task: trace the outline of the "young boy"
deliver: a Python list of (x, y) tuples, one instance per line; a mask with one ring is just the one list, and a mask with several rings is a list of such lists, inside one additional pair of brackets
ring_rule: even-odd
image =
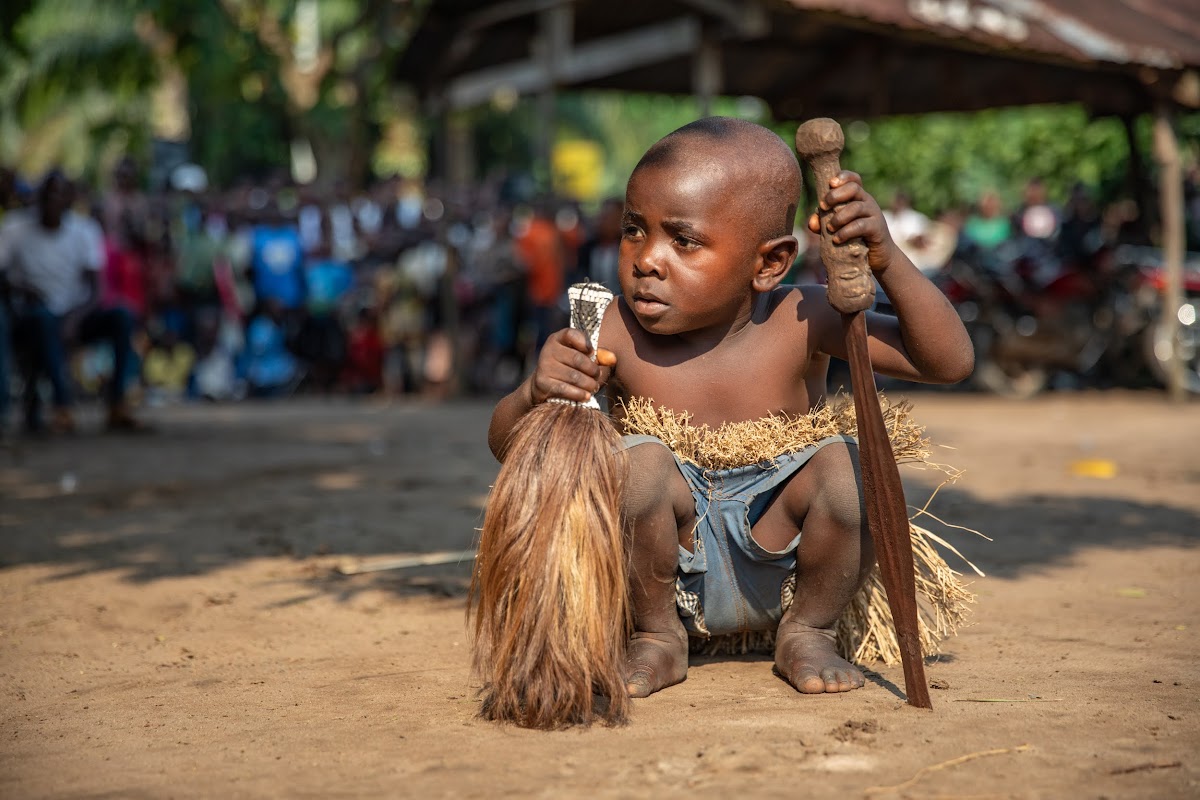
[[(703, 425), (756, 420), (770, 414), (805, 415), (824, 399), (829, 356), (846, 358), (841, 320), (821, 286), (780, 286), (799, 249), (791, 230), (801, 189), (801, 171), (791, 148), (767, 128), (735, 119), (709, 118), (689, 124), (654, 144), (635, 168), (627, 187), (619, 261), (621, 293), (602, 321), (597, 362), (583, 334), (567, 328), (549, 337), (532, 376), (496, 406), (488, 443), (502, 460), (510, 431), (521, 416), (550, 397), (584, 402), (606, 384), (622, 396), (648, 398)], [(862, 672), (836, 654), (832, 628), (875, 564), (862, 503), (856, 445), (840, 436), (773, 463), (713, 473), (679, 462), (660, 440), (626, 436), (629, 472), (622, 503), (631, 546), (631, 590), (635, 632), (628, 651), (626, 678), (629, 695), (640, 698), (686, 679), (689, 637), (676, 604), (676, 579), (697, 595), (702, 614), (685, 613), (694, 634), (776, 629), (775, 664), (780, 674), (802, 693), (847, 691), (864, 685)], [(971, 345), (954, 309), (892, 242), (879, 207), (853, 172), (842, 172), (821, 189), (821, 208), (835, 210), (828, 223), (837, 240), (866, 239), (871, 267), (898, 317), (868, 316), (870, 356), (876, 372), (909, 380), (948, 384), (965, 378), (974, 366)], [(784, 613), (779, 597), (782, 578), (796, 569), (795, 597)], [(713, 500), (719, 496), (739, 502), (731, 516)], [(815, 213), (808, 226), (819, 231)]]

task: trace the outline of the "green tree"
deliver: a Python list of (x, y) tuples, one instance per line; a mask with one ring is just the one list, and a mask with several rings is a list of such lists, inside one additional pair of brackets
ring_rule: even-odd
[[(387, 115), (393, 62), (407, 44), (411, 31), (428, 3), (423, 0), (222, 0), (216, 5), (232, 35), (237, 48), (234, 57), (242, 68), (241, 94), (249, 103), (265, 102), (278, 107), (286, 121), (280, 137), (284, 146), (311, 146), (317, 174), (326, 182), (344, 176), (358, 181), (367, 174), (381, 119)], [(161, 16), (171, 15), (173, 29), (187, 28), (187, 19), (181, 20), (171, 0), (161, 0)], [(203, 62), (199, 60), (190, 65), (195, 76)], [(228, 81), (228, 76), (213, 76), (214, 80)]]
[(59, 162), (74, 172), (91, 174), (106, 154), (145, 141), (150, 110), (149, 92), (158, 77), (154, 59), (135, 27), (137, 4), (131, 0), (42, 0), (5, 6), (0, 45), (0, 158), (34, 175)]
[[(106, 154), (128, 148), (144, 151), (149, 137), (163, 130), (190, 140), (194, 157), (220, 182), (288, 167), (293, 145), (311, 148), (316, 176), (328, 184), (340, 177), (361, 178), (366, 174), (381, 122), (393, 114), (395, 94), (390, 78), (392, 65), (429, 0), (9, 0), (0, 15), (0, 156), (32, 173), (58, 162), (76, 171), (94, 171)], [(174, 98), (178, 113), (166, 108)]]
[(868, 178), (882, 203), (899, 189), (907, 189), (919, 209), (930, 212), (972, 204), (985, 189), (997, 190), (1010, 205), (1019, 201), (1021, 189), (1030, 177), (1042, 177), (1052, 197), (1064, 200), (1071, 186), (1079, 181), (1108, 195), (1119, 191), (1125, 180), (1129, 154), (1124, 128), (1118, 118), (1091, 118), (1079, 105), (988, 110), (972, 114), (935, 114), (853, 122), (847, 125), (848, 144), (844, 162)]

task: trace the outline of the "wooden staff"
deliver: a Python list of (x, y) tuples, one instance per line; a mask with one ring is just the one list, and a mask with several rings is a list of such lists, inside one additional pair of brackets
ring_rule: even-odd
[[(919, 635), (913, 555), (903, 488), (881, 412), (869, 354), (865, 313), (874, 303), (875, 284), (868, 261), (868, 247), (861, 238), (836, 245), (826, 223), (833, 210), (818, 211), (821, 236), (820, 253), (828, 274), (828, 301), (842, 316), (856, 410), (862, 482), (868, 522), (902, 656), (907, 702), (915, 707), (931, 708)], [(812, 170), (819, 198), (830, 190), (830, 180), (841, 171), (839, 160), (845, 142), (841, 127), (833, 119), (819, 118), (802, 124), (795, 135), (796, 150)]]

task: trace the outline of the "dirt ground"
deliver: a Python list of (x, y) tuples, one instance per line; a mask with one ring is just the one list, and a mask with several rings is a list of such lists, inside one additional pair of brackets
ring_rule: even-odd
[[(1021, 404), (970, 394), (914, 394), (917, 412), (949, 462), (967, 472), (930, 507), (936, 515), (990, 534), (994, 542), (944, 530), (983, 570), (972, 622), (926, 670), (935, 687), (933, 714), (903, 706), (901, 668), (872, 665), (866, 689), (839, 696), (802, 697), (773, 675), (769, 657), (699, 660), (684, 684), (637, 703), (629, 726), (547, 733), (505, 728), (478, 721), (464, 619), (468, 564), (337, 577), (338, 562), (470, 547), (496, 467), (486, 449), (487, 403), (387, 406), (344, 402), (173, 408), (154, 412), (155, 435), (124, 438), (85, 433), (0, 452), (0, 797), (730, 797), (1200, 797), (1200, 460), (1200, 406), (1170, 407), (1156, 394), (1060, 394)], [(936, 473), (905, 469), (909, 503), (922, 503), (936, 483)], [(1070, 466), (1081, 459), (1111, 459), (1116, 477), (1076, 476)]]

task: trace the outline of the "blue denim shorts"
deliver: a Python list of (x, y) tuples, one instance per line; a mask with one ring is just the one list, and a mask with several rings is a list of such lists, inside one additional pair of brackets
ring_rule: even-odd
[[(762, 515), (778, 488), (825, 445), (837, 442), (858, 444), (853, 436), (835, 434), (803, 450), (779, 456), (769, 462), (722, 470), (709, 470), (675, 459), (695, 499), (697, 521), (693, 534), (693, 552), (679, 546), (676, 598), (681, 617), (690, 635), (702, 637), (745, 631), (774, 630), (782, 617), (781, 590), (783, 582), (796, 568), (800, 532), (782, 552), (768, 551), (751, 536), (751, 528)], [(658, 438), (646, 435), (628, 435), (622, 438), (625, 449), (649, 443), (667, 446)]]

